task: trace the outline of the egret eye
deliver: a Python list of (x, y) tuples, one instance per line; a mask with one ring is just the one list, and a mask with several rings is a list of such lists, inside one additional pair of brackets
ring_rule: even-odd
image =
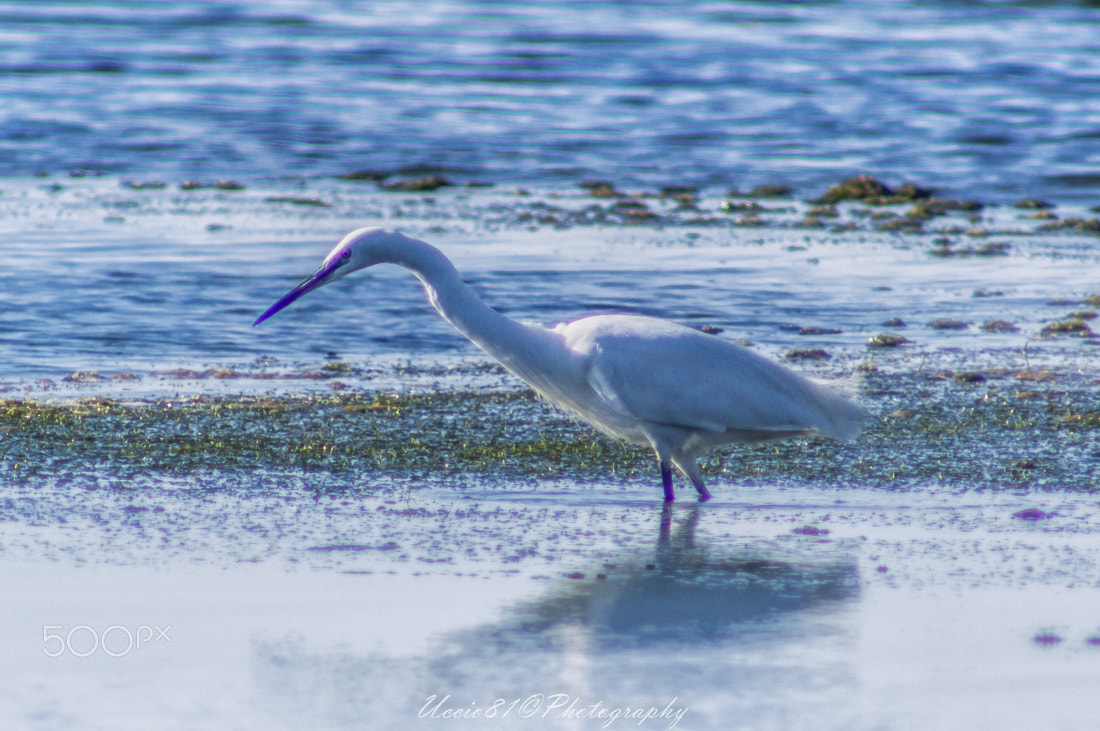
[(340, 262), (345, 262), (350, 258), (351, 254), (351, 250), (345, 250), (340, 257)]

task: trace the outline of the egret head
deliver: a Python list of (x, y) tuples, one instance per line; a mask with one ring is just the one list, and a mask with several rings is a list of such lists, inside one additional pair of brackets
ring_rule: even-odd
[(384, 262), (392, 260), (392, 251), (406, 239), (403, 235), (376, 228), (364, 228), (349, 233), (333, 248), (316, 271), (291, 290), (270, 307), (253, 323), (254, 327), (286, 307), (302, 296), (313, 290), (342, 278), (352, 272)]

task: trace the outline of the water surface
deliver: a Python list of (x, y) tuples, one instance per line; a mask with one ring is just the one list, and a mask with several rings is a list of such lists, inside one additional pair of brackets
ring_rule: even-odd
[(683, 3), (558, 2), (535, 5), (491, 2), (373, 3), (369, 6), (334, 2), (99, 2), (0, 3), (0, 41), (8, 50), (0, 69), (0, 176), (78, 170), (135, 176), (200, 177), (328, 175), (365, 169), (414, 174), (435, 170), (464, 180), (570, 182), (592, 176), (653, 185), (673, 183), (728, 187), (780, 181), (810, 191), (856, 171), (941, 186), (959, 195), (992, 199), (1040, 195), (1096, 201), (1100, 117), (1100, 17), (1089, 3), (828, 2), (824, 3), (687, 2)]

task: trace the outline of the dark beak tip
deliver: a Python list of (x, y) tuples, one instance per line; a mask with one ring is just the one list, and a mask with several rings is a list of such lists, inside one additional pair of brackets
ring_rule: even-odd
[(257, 326), (291, 304), (302, 296), (323, 284), (327, 276), (335, 269), (337, 265), (329, 265), (319, 270), (284, 295), (255, 320), (251, 327)]
[(286, 306), (282, 302), (278, 302), (263, 313), (252, 323), (252, 327), (254, 328), (261, 324), (277, 313)]
[(273, 314), (272, 309), (274, 308), (270, 308), (263, 313), (252, 323), (253, 329), (268, 319)]

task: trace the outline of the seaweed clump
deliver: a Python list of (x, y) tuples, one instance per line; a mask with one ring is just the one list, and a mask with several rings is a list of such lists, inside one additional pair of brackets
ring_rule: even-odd
[(1076, 317), (1075, 319), (1065, 320), (1052, 323), (1045, 326), (1040, 330), (1040, 335), (1044, 337), (1053, 337), (1061, 335), (1067, 335), (1088, 338), (1094, 337), (1095, 334), (1084, 320)]
[(895, 190), (873, 177), (863, 174), (832, 186), (821, 196), (811, 202), (818, 205), (833, 204), (844, 201), (859, 201), (869, 205), (888, 205), (905, 203), (932, 198), (932, 190), (910, 183), (903, 184)]
[(454, 186), (453, 182), (447, 178), (439, 175), (431, 175), (426, 177), (404, 180), (400, 180), (388, 183), (383, 182), (380, 187), (384, 190), (399, 192), (432, 192), (440, 188)]

